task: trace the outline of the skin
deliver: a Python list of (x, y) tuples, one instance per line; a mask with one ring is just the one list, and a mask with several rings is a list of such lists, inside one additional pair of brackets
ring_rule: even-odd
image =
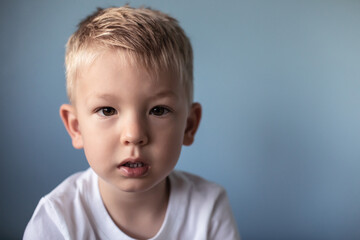
[[(60, 115), (68, 132), (72, 139), (73, 146), (78, 149), (83, 148), (89, 164), (99, 177), (99, 188), (105, 207), (117, 226), (130, 236), (139, 239), (144, 239), (154, 237), (161, 227), (165, 216), (169, 197), (169, 187), (167, 181), (167, 177), (174, 168), (179, 158), (182, 145), (191, 145), (200, 122), (201, 114), (201, 106), (197, 103), (189, 104), (183, 84), (174, 76), (170, 73), (162, 73), (156, 78), (150, 74), (142, 67), (129, 65), (116, 51), (106, 51), (89, 67), (83, 69), (76, 80), (74, 105), (65, 104), (60, 107)], [(147, 163), (148, 167), (144, 175), (133, 177), (125, 174), (120, 165), (130, 159)]]

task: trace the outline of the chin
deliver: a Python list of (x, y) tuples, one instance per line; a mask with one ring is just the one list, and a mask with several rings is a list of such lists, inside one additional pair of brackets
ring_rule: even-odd
[(121, 191), (129, 193), (138, 193), (145, 192), (149, 190), (153, 187), (151, 184), (151, 186), (139, 183), (135, 183), (131, 184), (132, 183), (124, 185), (118, 187)]

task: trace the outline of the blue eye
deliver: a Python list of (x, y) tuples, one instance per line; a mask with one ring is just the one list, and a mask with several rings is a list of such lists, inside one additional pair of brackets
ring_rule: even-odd
[(152, 108), (149, 113), (150, 115), (161, 116), (165, 115), (171, 111), (168, 108), (160, 106), (155, 106), (157, 107)]
[(117, 112), (114, 108), (110, 107), (103, 107), (99, 109), (98, 108), (97, 113), (98, 113), (102, 116), (111, 116), (116, 114)]

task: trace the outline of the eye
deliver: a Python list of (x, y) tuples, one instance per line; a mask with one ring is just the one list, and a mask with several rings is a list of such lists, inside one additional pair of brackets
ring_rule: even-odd
[(160, 106), (156, 106), (152, 108), (149, 113), (150, 115), (161, 116), (168, 114), (171, 111), (168, 108)]
[(114, 108), (110, 107), (101, 107), (103, 108), (99, 108), (96, 112), (102, 116), (111, 116), (116, 114), (117, 112)]

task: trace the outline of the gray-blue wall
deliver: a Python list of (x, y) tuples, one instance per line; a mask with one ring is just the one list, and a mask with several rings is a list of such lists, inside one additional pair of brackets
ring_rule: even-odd
[[(238, 1), (185, 0), (181, 1), (158, 0), (146, 1), (129, 1), (134, 6), (145, 4), (169, 13), (178, 19), (192, 41), (195, 54), (195, 99), (203, 104), (203, 120), (194, 146), (184, 149), (178, 167), (200, 175), (221, 184), (227, 189), (237, 222), (243, 239), (360, 239), (360, 6), (360, 1), (272, 1), (268, 0)], [(88, 167), (82, 151), (74, 150), (58, 115), (58, 108), (66, 99), (63, 60), (65, 43), (78, 22), (98, 6), (122, 5), (126, 1), (75, 0), (50, 1), (8, 0), (0, 4), (0, 194), (0, 238), (20, 238), (38, 200), (70, 174)]]

